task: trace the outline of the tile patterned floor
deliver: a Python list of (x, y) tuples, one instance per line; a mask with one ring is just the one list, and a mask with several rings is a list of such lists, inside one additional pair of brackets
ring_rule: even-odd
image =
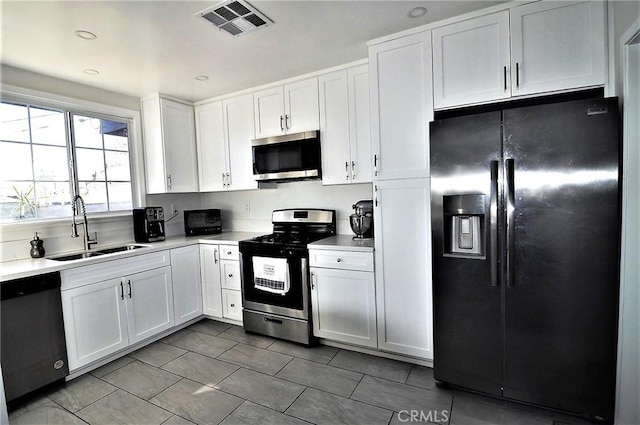
[(344, 424), (395, 425), (410, 423), (431, 423), (451, 425), (554, 425), (582, 425), (588, 422), (547, 411), (520, 406), (454, 390), (443, 390), (435, 386), (431, 369), (410, 364), (326, 346), (310, 348), (266, 337), (247, 334), (239, 327), (205, 319), (187, 328), (65, 384), (25, 401), (10, 413), (10, 425), (89, 424), (183, 425), (187, 424), (260, 425)]

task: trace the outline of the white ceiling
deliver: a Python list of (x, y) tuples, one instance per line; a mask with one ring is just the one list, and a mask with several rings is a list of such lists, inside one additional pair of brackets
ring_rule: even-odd
[[(249, 1), (276, 24), (235, 38), (221, 31), (193, 14), (221, 1), (2, 1), (0, 2), (1, 36), (0, 62), (10, 66), (139, 97), (158, 92), (193, 101), (231, 92), (322, 69), (367, 57), (366, 41), (492, 5), (501, 1), (278, 1), (256, 0)], [(427, 7), (428, 12), (425, 17), (414, 19), (407, 18), (408, 11), (417, 6)], [(96, 40), (88, 41), (75, 36), (75, 30), (88, 30), (98, 35)], [(95, 69), (101, 73), (95, 76), (86, 75), (83, 70), (88, 68)], [(197, 75), (207, 75), (210, 80), (203, 82), (194, 80)]]

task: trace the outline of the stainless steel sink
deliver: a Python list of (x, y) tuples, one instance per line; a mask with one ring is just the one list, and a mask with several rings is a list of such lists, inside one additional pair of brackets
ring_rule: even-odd
[(57, 256), (47, 257), (48, 259), (58, 261), (68, 261), (75, 260), (108, 254), (130, 251), (141, 248), (147, 247), (147, 245), (127, 244), (125, 245), (119, 246), (92, 251), (86, 251), (77, 253), (61, 255)]
[(98, 250), (94, 251), (103, 254), (108, 254), (121, 252), (126, 251), (131, 251), (136, 249), (148, 247), (145, 245), (128, 244), (126, 245)]
[(86, 258), (102, 255), (102, 253), (97, 251), (91, 251), (87, 252), (83, 252), (71, 254), (56, 256), (51, 257), (47, 257), (48, 259), (58, 261), (68, 261), (81, 259)]

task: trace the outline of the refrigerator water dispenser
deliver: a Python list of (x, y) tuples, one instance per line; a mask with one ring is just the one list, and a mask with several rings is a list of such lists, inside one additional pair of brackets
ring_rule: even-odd
[(476, 258), (480, 259), (485, 258), (485, 224), (485, 196), (482, 194), (470, 194), (466, 195), (452, 195), (443, 197), (443, 220), (445, 228), (444, 237), (444, 255), (468, 258)]

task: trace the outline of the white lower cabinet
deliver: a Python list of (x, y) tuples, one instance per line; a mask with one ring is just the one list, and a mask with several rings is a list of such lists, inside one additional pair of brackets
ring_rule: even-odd
[(242, 322), (242, 304), (239, 255), (238, 247), (234, 245), (207, 245), (200, 245), (201, 259), (203, 310), (205, 315), (217, 318), (224, 318)]
[(313, 327), (313, 336), (377, 349), (376, 316), (375, 283), (373, 268), (373, 252), (357, 252), (333, 250), (310, 250), (311, 292)]
[(185, 246), (187, 247), (176, 248), (171, 250), (171, 263), (173, 283), (175, 319), (175, 324), (178, 325), (202, 315), (203, 311), (201, 270), (200, 261), (200, 249), (198, 245)]
[(241, 291), (222, 289), (223, 307), (223, 317), (234, 320), (242, 321), (242, 300)]
[(430, 197), (429, 178), (392, 180), (374, 182), (375, 200), (374, 216), (376, 283), (376, 300), (378, 324), (378, 347), (382, 350), (433, 360), (433, 337), (430, 218)]
[[(62, 299), (69, 365), (71, 371), (116, 352), (126, 347), (172, 327), (174, 323), (173, 298), (171, 280), (171, 267), (162, 267), (118, 278), (114, 278), (65, 290), (63, 284)], [(63, 271), (63, 281), (66, 275)]]

